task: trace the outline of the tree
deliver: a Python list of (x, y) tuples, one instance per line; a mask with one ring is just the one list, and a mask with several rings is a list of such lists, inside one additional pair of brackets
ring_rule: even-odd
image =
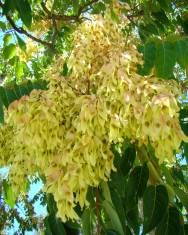
[[(187, 25), (187, 1), (117, 0), (82, 0), (78, 1), (68, 0), (64, 1), (56, 0), (6, 0), (0, 1), (1, 13), (0, 27), (3, 38), (1, 49), (1, 60), (0, 115), (1, 119), (0, 134), (0, 166), (9, 168), (8, 178), (4, 179), (2, 190), (2, 210), (7, 216), (1, 223), (3, 230), (15, 215), (15, 204), (22, 200), (31, 211), (28, 215), (28, 224), (20, 223), (21, 233), (32, 228), (39, 228), (32, 207), (33, 201), (27, 200), (29, 186), (36, 178), (43, 181), (44, 189), (42, 203), (47, 205), (48, 215), (43, 222), (45, 234), (77, 234), (81, 231), (83, 235), (100, 234), (116, 235), (135, 234), (188, 234), (188, 192), (187, 163), (188, 159), (187, 88), (187, 60), (188, 54)], [(10, 210), (6, 210), (6, 205)]]

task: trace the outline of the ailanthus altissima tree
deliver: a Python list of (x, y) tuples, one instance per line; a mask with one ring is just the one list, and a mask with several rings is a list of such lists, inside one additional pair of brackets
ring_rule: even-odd
[[(38, 176), (44, 183), (44, 189), (48, 199), (49, 215), (45, 220), (45, 233), (55, 234), (58, 229), (62, 235), (73, 229), (77, 234), (81, 230), (83, 234), (139, 234), (142, 226), (143, 235), (154, 231), (157, 234), (187, 234), (187, 220), (188, 196), (184, 162), (178, 160), (178, 156), (185, 156), (188, 139), (186, 135), (186, 107), (184, 101), (186, 81), (184, 74), (187, 43), (186, 37), (169, 36), (174, 30), (168, 10), (176, 14), (186, 14), (186, 6), (182, 4), (178, 12), (173, 11), (174, 6), (169, 3), (151, 3), (144, 1), (97, 1), (72, 3), (72, 2), (47, 1), (30, 5), (25, 1), (25, 9), (33, 8), (33, 26), (30, 18), (24, 14), (19, 1), (15, 5), (5, 1), (1, 5), (9, 26), (19, 33), (29, 37), (29, 43), (25, 44), (24, 39), (16, 34), (18, 46), (15, 45), (4, 40), (4, 60), (10, 63), (2, 91), (2, 102), (7, 108), (4, 112), (4, 121), (0, 128), (0, 165), (9, 167), (8, 184), (15, 200), (24, 199), (28, 189), (28, 182)], [(37, 77), (39, 82), (44, 81), (45, 86), (25, 85), (26, 90), (21, 89), (24, 75)], [(169, 20), (167, 27), (160, 31), (154, 16), (157, 15)], [(11, 18), (10, 13), (18, 14), (25, 26), (21, 27), (16, 26), (16, 19)], [(50, 214), (55, 215), (60, 219), (55, 228), (50, 221)], [(10, 76), (16, 76), (18, 82), (9, 84)], [(174, 48), (177, 51), (181, 49), (184, 57), (180, 54), (173, 55)], [(60, 15), (59, 10), (64, 11), (65, 15)], [(48, 47), (46, 52), (41, 45)], [(19, 57), (13, 54), (17, 50)], [(152, 37), (147, 40), (147, 33)], [(165, 34), (167, 39), (161, 39)], [(15, 72), (11, 64), (15, 66)], [(138, 18), (138, 23), (134, 20)]]

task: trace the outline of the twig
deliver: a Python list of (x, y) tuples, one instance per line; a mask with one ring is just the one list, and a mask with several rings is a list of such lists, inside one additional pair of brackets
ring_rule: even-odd
[[(53, 44), (48, 42), (35, 37), (36, 36), (34, 36), (26, 31), (24, 28), (20, 27), (17, 26), (12, 18), (7, 14), (5, 14), (6, 18), (14, 30), (20, 34), (23, 34), (31, 39), (35, 41), (51, 48), (53, 48)], [(0, 7), (2, 7), (3, 9), (4, 5), (0, 0)]]
[(45, 13), (46, 12), (47, 14), (49, 19), (53, 19), (57, 20), (68, 21), (68, 22), (77, 20), (77, 16), (73, 15), (58, 15), (50, 12), (50, 11), (46, 6), (44, 2), (42, 2), (41, 5)]
[(129, 21), (134, 25), (136, 25), (136, 24), (133, 19), (139, 17), (143, 16), (144, 12), (142, 11), (141, 11), (136, 14), (130, 14), (126, 16)]
[(93, 0), (89, 2), (88, 2), (85, 4), (81, 5), (78, 11), (77, 15), (62, 15), (51, 13), (49, 9), (46, 6), (44, 2), (41, 3), (42, 9), (43, 7), (44, 13), (45, 11), (50, 19), (54, 18), (56, 20), (60, 20), (69, 22), (71, 21), (75, 21), (73, 22), (78, 21), (79, 23), (79, 18), (81, 14), (85, 12), (89, 6), (93, 5), (93, 4), (98, 2), (100, 0)]
[(81, 5), (78, 11), (78, 18), (87, 8), (88, 7), (100, 1), (98, 0), (93, 0), (89, 2), (88, 1), (85, 5), (84, 3), (82, 6)]

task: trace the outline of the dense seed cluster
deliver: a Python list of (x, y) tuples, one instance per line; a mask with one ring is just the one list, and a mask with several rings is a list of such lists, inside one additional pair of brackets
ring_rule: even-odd
[(162, 80), (153, 76), (143, 77), (136, 73), (136, 64), (140, 62), (141, 58), (130, 38), (125, 39), (120, 26), (116, 23), (102, 17), (97, 17), (93, 21), (83, 23), (74, 34), (74, 48), (68, 60), (69, 75), (65, 78), (61, 74), (64, 62), (64, 58), (59, 58), (43, 77), (49, 81), (49, 91), (34, 91), (27, 97), (13, 103), (9, 108), (6, 119), (6, 123), (1, 129), (0, 135), (1, 149), (1, 165), (10, 165), (10, 178), (13, 183), (15, 192), (18, 194), (21, 189), (21, 184), (25, 177), (34, 175), (38, 172), (46, 177), (45, 190), (53, 194), (58, 206), (58, 215), (64, 222), (67, 218), (76, 219), (77, 215), (74, 209), (77, 202), (82, 207), (87, 204), (86, 195), (89, 186), (98, 186), (102, 180), (108, 180), (111, 170), (115, 170), (113, 164), (113, 155), (110, 147), (112, 142), (121, 143), (126, 137), (139, 146), (150, 142), (160, 163), (165, 161), (173, 162), (173, 151), (178, 149), (182, 140), (187, 141), (187, 137), (183, 134), (178, 121), (179, 110), (177, 98), (181, 94), (176, 82)]

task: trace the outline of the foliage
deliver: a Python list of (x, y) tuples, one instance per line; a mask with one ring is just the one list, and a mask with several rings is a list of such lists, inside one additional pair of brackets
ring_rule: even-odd
[[(77, 1), (69, 0), (62, 1), (58, 0), (5, 0), (0, 2), (0, 34), (3, 38), (1, 42), (0, 89), (0, 165), (9, 167), (9, 177), (3, 182), (1, 202), (5, 220), (0, 221), (2, 230), (10, 226), (16, 215), (16, 204), (19, 200), (26, 203), (26, 208), (32, 205), (32, 201), (27, 201), (28, 186), (31, 177), (38, 175), (44, 184), (43, 204), (47, 204), (48, 216), (43, 220), (44, 234), (77, 234), (81, 231), (83, 235), (98, 234), (149, 234), (153, 232), (158, 235), (169, 234), (188, 234), (188, 179), (187, 175), (188, 149), (187, 139), (188, 131), (187, 81), (188, 33), (187, 1), (135, 0), (81, 0)], [(38, 228), (34, 213), (28, 213), (28, 224), (19, 219), (21, 232), (34, 228)]]
[[(2, 178), (1, 181), (1, 186), (0, 193), (1, 191), (0, 203), (1, 207), (0, 208), (1, 221), (0, 226), (0, 230), (2, 234), (2, 231), (10, 231), (7, 229), (12, 228), (14, 231), (14, 224), (18, 222), (19, 226), (17, 232), (19, 232), (19, 234), (24, 234), (26, 230), (27, 231), (31, 231), (35, 229), (40, 231), (42, 222), (42, 218), (38, 217), (35, 212), (34, 208), (34, 204), (36, 200), (36, 198), (41, 198), (39, 199), (43, 200), (43, 196), (41, 192), (35, 195), (35, 197), (31, 199), (30, 200), (27, 194), (24, 198), (20, 198), (19, 200), (15, 200), (15, 199), (11, 185), (7, 182), (7, 180)], [(15, 233), (13, 234), (16, 234), (16, 230)]]

